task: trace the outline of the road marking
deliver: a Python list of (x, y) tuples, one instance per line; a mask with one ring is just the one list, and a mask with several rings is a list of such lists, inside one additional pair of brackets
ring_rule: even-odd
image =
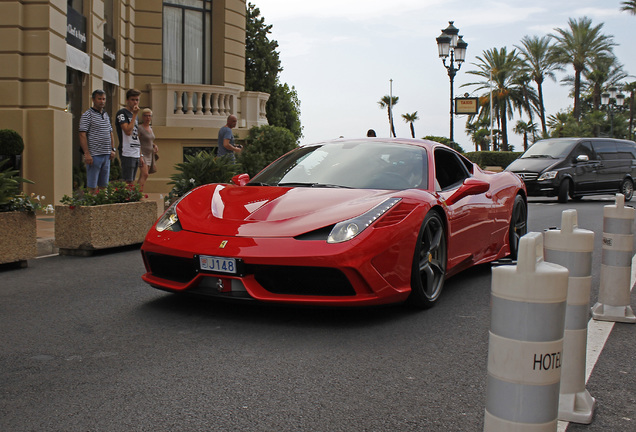
[[(589, 379), (607, 340), (614, 326), (615, 322), (601, 321), (590, 319), (588, 325), (586, 360), (586, 384)], [(632, 258), (630, 290), (632, 290), (636, 281), (636, 255)], [(559, 420), (557, 432), (565, 432), (569, 423), (560, 421)]]

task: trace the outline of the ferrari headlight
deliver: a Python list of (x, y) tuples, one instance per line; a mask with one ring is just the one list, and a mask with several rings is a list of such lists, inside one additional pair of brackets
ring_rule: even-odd
[(156, 224), (155, 228), (159, 233), (165, 230), (176, 231), (180, 231), (181, 229), (175, 207), (170, 207), (164, 214)]
[(166, 230), (177, 232), (182, 230), (176, 210), (177, 204), (189, 194), (189, 192), (182, 197), (175, 201), (161, 217), (157, 222), (154, 228), (159, 232)]
[(327, 241), (329, 243), (339, 243), (348, 241), (354, 238), (399, 202), (401, 201), (401, 198), (392, 198), (386, 200), (377, 206), (365, 213), (359, 216), (336, 224), (329, 235)]
[(540, 175), (537, 180), (540, 181), (547, 180), (555, 179), (558, 173), (557, 171), (549, 171)]

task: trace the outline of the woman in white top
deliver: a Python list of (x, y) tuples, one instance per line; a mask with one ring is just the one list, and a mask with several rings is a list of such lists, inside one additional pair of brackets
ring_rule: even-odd
[(144, 165), (140, 167), (140, 176), (138, 180), (138, 183), (142, 191), (149, 174), (149, 170), (158, 149), (155, 143), (154, 145), (155, 136), (151, 126), (152, 112), (149, 108), (145, 108), (142, 112), (142, 125), (138, 128), (141, 147), (141, 154), (144, 159)]

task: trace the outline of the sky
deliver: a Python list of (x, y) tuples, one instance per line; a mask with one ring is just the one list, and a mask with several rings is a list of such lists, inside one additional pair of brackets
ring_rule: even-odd
[[(461, 86), (481, 79), (465, 71), (476, 70), (477, 56), (490, 49), (506, 47), (511, 51), (526, 36), (543, 36), (555, 32), (556, 28), (568, 29), (568, 19), (590, 18), (593, 25), (603, 24), (602, 33), (613, 36), (616, 45), (614, 52), (627, 74), (636, 75), (636, 57), (632, 43), (636, 34), (636, 16), (620, 11), (621, 0), (533, 0), (482, 1), (454, 0), (324, 0), (318, 1), (248, 0), (259, 8), (266, 24), (273, 26), (269, 39), (277, 40), (283, 69), (279, 79), (296, 89), (301, 103), (302, 145), (342, 137), (351, 138), (365, 136), (368, 129), (373, 128), (379, 137), (389, 137), (388, 110), (379, 108), (378, 101), (385, 95), (399, 96), (399, 100), (393, 109), (397, 137), (411, 137), (409, 125), (402, 118), (402, 114), (417, 112), (419, 119), (414, 124), (417, 138), (429, 135), (449, 137), (450, 128), (450, 79), (438, 55), (436, 39), (452, 20), (468, 44), (466, 60), (454, 79), (454, 96), (480, 96), (476, 88)], [(570, 87), (560, 85), (561, 78), (574, 73), (569, 66), (564, 72), (557, 72), (557, 81), (547, 80), (544, 84), (546, 116), (572, 107), (574, 101), (569, 97)], [(474, 150), (474, 145), (464, 131), (467, 116), (455, 116), (454, 139), (467, 151)], [(512, 132), (515, 122), (523, 118), (517, 116), (509, 125), (509, 142), (518, 150), (522, 150), (522, 137)]]

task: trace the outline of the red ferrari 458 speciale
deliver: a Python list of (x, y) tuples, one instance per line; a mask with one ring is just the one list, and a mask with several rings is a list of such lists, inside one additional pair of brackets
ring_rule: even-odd
[(512, 172), (486, 172), (446, 145), (424, 140), (367, 138), (345, 139), (299, 147), (278, 159), (250, 180), (246, 174), (236, 176), (231, 184), (209, 184), (194, 189), (173, 203), (147, 234), (141, 250), (147, 272), (141, 278), (152, 286), (163, 290), (276, 303), (346, 306), (373, 305), (406, 301), (420, 307), (431, 307), (440, 295), (445, 279), (470, 266), (516, 255), (520, 237), (527, 232), (527, 203), (524, 183)]

